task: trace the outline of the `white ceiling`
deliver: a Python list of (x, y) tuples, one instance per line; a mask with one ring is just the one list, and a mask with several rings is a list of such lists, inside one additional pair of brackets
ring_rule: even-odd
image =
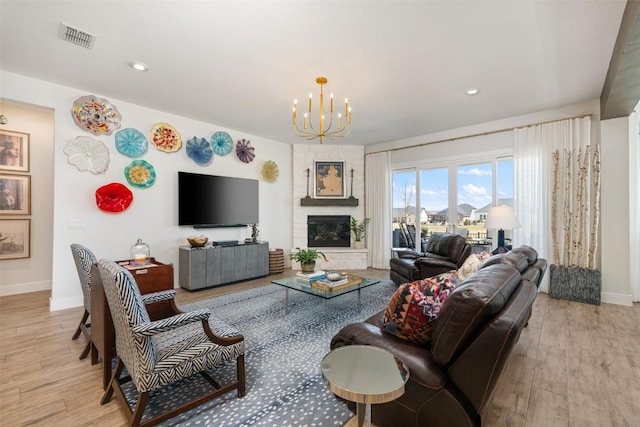
[[(338, 100), (348, 96), (353, 109), (352, 133), (338, 143), (367, 144), (396, 140), (537, 111), (598, 98), (602, 90), (626, 0), (468, 0), (379, 1), (173, 0), (110, 0), (1, 0), (0, 69), (76, 88), (110, 99), (118, 99), (287, 143), (301, 142), (291, 130), (291, 108), (294, 97), (304, 101), (312, 91), (317, 102), (316, 76), (328, 77), (327, 92), (333, 92)], [(57, 38), (61, 21), (98, 36), (93, 50), (75, 46)], [(134, 72), (128, 63), (141, 60), (152, 68), (147, 73)], [(471, 97), (464, 93), (470, 87), (480, 87), (481, 93)]]

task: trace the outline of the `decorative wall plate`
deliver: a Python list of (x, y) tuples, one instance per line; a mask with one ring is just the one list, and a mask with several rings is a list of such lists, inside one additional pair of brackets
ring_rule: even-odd
[(116, 129), (120, 128), (121, 119), (121, 115), (116, 108), (105, 99), (97, 97), (93, 95), (89, 95), (78, 98), (74, 103), (71, 112), (75, 123), (81, 128), (97, 135), (109, 135)]
[(122, 154), (131, 157), (136, 157), (140, 156), (146, 152), (148, 148), (148, 142), (143, 133), (133, 128), (127, 128), (117, 132), (115, 135), (115, 141), (116, 149)]
[(213, 159), (213, 151), (210, 143), (207, 139), (203, 138), (194, 137), (186, 141), (186, 149), (188, 157), (192, 159), (196, 163), (200, 165), (206, 165), (210, 163)]
[(133, 199), (133, 194), (125, 185), (118, 183), (111, 183), (97, 189), (95, 193), (96, 204), (100, 210), (111, 213), (118, 213), (127, 209), (130, 205)]
[(279, 172), (277, 164), (274, 161), (268, 160), (264, 164), (261, 173), (263, 180), (267, 182), (274, 182), (278, 179)]
[(245, 163), (250, 163), (255, 158), (254, 149), (250, 144), (249, 140), (242, 139), (237, 142), (236, 149), (236, 154), (239, 160)]
[(166, 123), (157, 123), (152, 127), (151, 134), (151, 142), (161, 151), (169, 153), (178, 151), (182, 146), (182, 140), (179, 134), (174, 127)]
[(102, 142), (89, 137), (80, 136), (71, 141), (68, 141), (63, 151), (66, 154), (68, 163), (77, 167), (81, 171), (88, 171), (94, 174), (100, 174), (106, 172), (109, 162), (109, 150)]
[(233, 141), (231, 137), (228, 133), (219, 131), (220, 132), (215, 132), (211, 138), (211, 144), (216, 155), (224, 156), (230, 153), (233, 147)]
[(124, 172), (126, 178), (129, 183), (130, 184), (136, 187), (143, 188), (148, 188), (154, 184), (156, 177), (155, 170), (153, 166), (144, 160), (135, 160), (125, 167)]

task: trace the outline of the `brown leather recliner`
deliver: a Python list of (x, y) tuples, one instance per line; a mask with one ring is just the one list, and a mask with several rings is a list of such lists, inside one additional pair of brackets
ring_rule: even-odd
[(471, 253), (472, 249), (463, 236), (455, 234), (441, 233), (434, 233), (429, 239), (424, 253), (413, 251), (398, 251), (399, 258), (391, 258), (390, 263), (390, 279), (399, 284), (418, 280), (429, 277), (432, 277), (445, 272), (458, 269), (464, 262)]
[(481, 413), (490, 401), (498, 380), (521, 333), (530, 318), (538, 287), (547, 267), (546, 260), (537, 258), (537, 251), (527, 246), (523, 246), (503, 255), (497, 255), (485, 261), (479, 270), (461, 283), (446, 299), (435, 322), (430, 344), (420, 345), (401, 339), (381, 330), (384, 310), (363, 322), (347, 325), (333, 337), (331, 349), (347, 345), (372, 345), (389, 350), (407, 365), (410, 375), (403, 395), (392, 402), (372, 405), (372, 422), (381, 427), (458, 426), (481, 426)]

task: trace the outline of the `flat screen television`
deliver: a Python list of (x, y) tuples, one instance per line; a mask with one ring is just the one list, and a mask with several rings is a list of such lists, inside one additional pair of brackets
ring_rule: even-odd
[(178, 219), (179, 225), (191, 225), (195, 228), (220, 227), (239, 227), (259, 222), (259, 189), (258, 180), (200, 174), (178, 171), (178, 202), (179, 208)]

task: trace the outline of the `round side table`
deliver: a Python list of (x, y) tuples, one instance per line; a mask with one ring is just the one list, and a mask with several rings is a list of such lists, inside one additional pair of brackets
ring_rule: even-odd
[(321, 365), (322, 374), (331, 391), (338, 396), (356, 403), (358, 426), (371, 426), (371, 404), (390, 402), (403, 395), (405, 390), (405, 385), (409, 377), (409, 371), (405, 364), (387, 350), (378, 347), (359, 345), (351, 345), (334, 349), (323, 358)]

